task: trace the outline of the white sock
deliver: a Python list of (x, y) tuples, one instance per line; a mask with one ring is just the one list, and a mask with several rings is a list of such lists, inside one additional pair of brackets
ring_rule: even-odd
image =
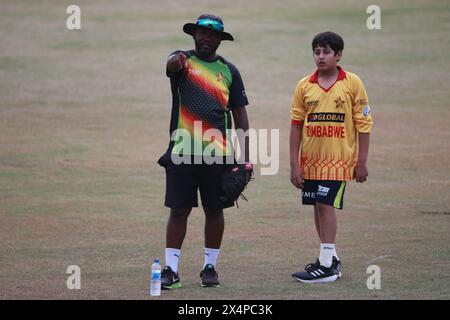
[(179, 259), (181, 254), (181, 250), (180, 249), (170, 248), (166, 248), (165, 251), (165, 257), (166, 265), (171, 267), (171, 269), (175, 272), (177, 272), (178, 268)]
[(321, 265), (325, 267), (330, 268), (332, 264), (332, 259), (335, 254), (335, 244), (329, 243), (321, 243), (319, 260)]
[(220, 251), (220, 249), (205, 248), (204, 250), (205, 258), (205, 262), (203, 268), (208, 264), (212, 264), (215, 268)]

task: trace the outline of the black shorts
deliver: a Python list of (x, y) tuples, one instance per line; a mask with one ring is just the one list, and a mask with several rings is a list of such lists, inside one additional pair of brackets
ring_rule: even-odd
[(343, 202), (346, 184), (346, 181), (322, 180), (304, 180), (304, 187), (301, 192), (302, 204), (307, 205), (314, 205), (318, 202), (332, 206), (337, 209), (343, 209)]
[(198, 189), (200, 192), (202, 207), (212, 210), (216, 210), (234, 206), (234, 202), (224, 201), (219, 198), (224, 195), (221, 188), (221, 179), (222, 173), (227, 169), (228, 164), (183, 164), (175, 165), (171, 160), (161, 161), (158, 162), (166, 169), (166, 183), (165, 206), (174, 209), (183, 209), (187, 208), (198, 207)]

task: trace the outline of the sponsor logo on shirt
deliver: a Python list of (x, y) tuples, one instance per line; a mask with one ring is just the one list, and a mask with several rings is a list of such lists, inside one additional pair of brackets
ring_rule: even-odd
[(368, 116), (370, 112), (370, 107), (368, 104), (363, 110), (363, 114), (365, 117), (369, 117)]
[(308, 122), (331, 122), (344, 123), (345, 121), (345, 114), (343, 113), (312, 113), (308, 115)]
[(200, 75), (202, 73), (201, 70), (195, 69), (193, 69), (189, 68), (188, 71), (189, 74), (196, 75)]
[(306, 103), (308, 108), (316, 107), (319, 103), (319, 100), (314, 100), (316, 101), (307, 101)]

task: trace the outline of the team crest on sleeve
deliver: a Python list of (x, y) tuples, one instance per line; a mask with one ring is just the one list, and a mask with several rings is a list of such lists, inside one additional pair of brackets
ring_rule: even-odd
[(363, 115), (366, 117), (368, 117), (368, 116), (370, 113), (370, 107), (368, 104), (364, 109), (363, 111)]

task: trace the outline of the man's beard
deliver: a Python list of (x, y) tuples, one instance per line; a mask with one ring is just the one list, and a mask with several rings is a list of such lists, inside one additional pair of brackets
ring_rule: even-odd
[(219, 45), (215, 46), (209, 46), (209, 48), (207, 48), (203, 46), (197, 41), (195, 41), (195, 43), (196, 53), (202, 58), (208, 58), (214, 55)]

